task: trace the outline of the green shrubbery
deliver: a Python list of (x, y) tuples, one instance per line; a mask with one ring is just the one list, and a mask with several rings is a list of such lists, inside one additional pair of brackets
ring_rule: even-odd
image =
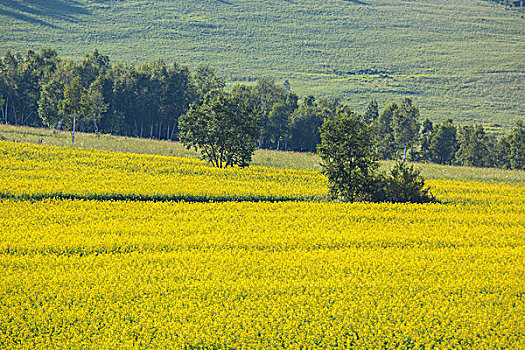
[(379, 172), (379, 162), (375, 153), (376, 145), (373, 135), (373, 128), (362, 121), (353, 113), (344, 108), (337, 113), (334, 119), (326, 119), (321, 128), (321, 143), (318, 148), (318, 152), (322, 160), (323, 173), (328, 177), (331, 199), (346, 201), (397, 202), (404, 202), (423, 203), (435, 201), (419, 171), (403, 162), (396, 163), (388, 175)]

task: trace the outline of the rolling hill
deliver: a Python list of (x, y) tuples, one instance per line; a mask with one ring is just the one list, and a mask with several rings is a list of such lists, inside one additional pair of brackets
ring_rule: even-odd
[(510, 126), (525, 115), (525, 64), (525, 21), (523, 11), (480, 0), (411, 0), (334, 0), (324, 1), (302, 0), (159, 0), (74, 0), (3, 0), (0, 4), (0, 52), (10, 49), (22, 52), (43, 47), (54, 47), (63, 55), (78, 58), (96, 48), (116, 61), (141, 62), (161, 57), (193, 67), (200, 63), (206, 63), (216, 68), (230, 82), (248, 82), (265, 75), (273, 76), (279, 81), (289, 80), (293, 90), (303, 95), (342, 96), (360, 111), (372, 97), (382, 104), (408, 95), (421, 107), (422, 115), (437, 121), (452, 117), (459, 123), (482, 123), (496, 131)]

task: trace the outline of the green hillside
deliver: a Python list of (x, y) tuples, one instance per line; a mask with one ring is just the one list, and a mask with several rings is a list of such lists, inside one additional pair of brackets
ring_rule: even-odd
[(303, 95), (330, 96), (339, 95), (349, 100), (356, 109), (362, 110), (369, 99), (376, 98), (381, 104), (409, 95), (421, 108), (422, 114), (437, 121), (452, 117), (458, 122), (481, 123), (494, 128), (507, 127), (525, 115), (525, 64), (525, 22), (523, 10), (507, 8), (496, 3), (477, 0), (412, 0), (335, 0), (325, 1), (303, 0), (152, 0), (3, 0), (0, 4), (0, 52), (10, 49), (22, 52), (47, 46), (57, 48), (60, 54), (77, 58), (87, 51), (97, 48), (115, 60), (130, 62), (146, 61), (161, 57), (193, 67), (203, 62), (215, 67), (229, 82), (251, 81), (260, 76), (271, 75), (279, 81), (289, 80), (293, 90)]

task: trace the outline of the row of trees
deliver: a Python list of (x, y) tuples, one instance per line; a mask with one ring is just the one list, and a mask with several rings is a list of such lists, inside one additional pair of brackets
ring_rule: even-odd
[(487, 133), (482, 125), (472, 125), (456, 126), (450, 118), (439, 124), (435, 124), (427, 118), (424, 122), (420, 124), (420, 116), (418, 108), (414, 105), (410, 99), (406, 98), (400, 104), (394, 103), (388, 104), (380, 114), (375, 101), (370, 103), (365, 114), (365, 122), (369, 123), (375, 130), (378, 141), (377, 146), (378, 155), (383, 159), (397, 159), (432, 162), (442, 164), (453, 164), (480, 167), (494, 167), (518, 169), (525, 169), (525, 123), (518, 121), (509, 134), (499, 138), (493, 134)]
[[(208, 116), (222, 104), (230, 104), (254, 117), (238, 118), (237, 123), (248, 123), (250, 131), (245, 140), (254, 140), (256, 147), (263, 148), (314, 152), (321, 141), (319, 129), (325, 120), (332, 120), (342, 110), (350, 111), (349, 107), (336, 98), (318, 99), (309, 95), (301, 102), (288, 83), (278, 84), (271, 78), (262, 78), (250, 85), (236, 84), (225, 93), (225, 82), (211, 68), (202, 64), (193, 71), (176, 63), (169, 65), (162, 59), (137, 65), (111, 64), (109, 57), (96, 51), (85, 55), (79, 62), (61, 58), (54, 49), (43, 49), (38, 52), (28, 51), (25, 56), (7, 51), (0, 59), (0, 115), (4, 123), (71, 130), (108, 133), (120, 135), (175, 140), (188, 135), (188, 129), (181, 128), (194, 122), (197, 114)], [(408, 97), (399, 103), (390, 103), (380, 112), (376, 101), (370, 102), (365, 112), (355, 117), (373, 129), (375, 156), (384, 159), (396, 159), (476, 166), (525, 169), (525, 125), (519, 122), (508, 136), (498, 138), (486, 132), (482, 126), (455, 126), (451, 119), (435, 126), (429, 119), (421, 123), (419, 110)], [(223, 165), (232, 163), (225, 159)]]
[[(120, 135), (173, 140), (178, 139), (178, 119), (189, 111), (192, 104), (203, 105), (207, 95), (224, 90), (226, 84), (209, 66), (201, 65), (192, 72), (186, 67), (176, 64), (169, 65), (162, 59), (137, 65), (112, 64), (108, 56), (100, 54), (97, 50), (84, 56), (79, 62), (61, 58), (54, 49), (43, 49), (38, 52), (28, 51), (25, 56), (7, 51), (0, 59), (0, 112), (3, 123), (70, 130), (75, 126), (80, 131), (108, 133)], [(303, 106), (299, 106), (297, 95), (291, 91), (288, 83), (279, 86), (272, 78), (262, 78), (250, 85), (236, 84), (231, 90), (259, 113), (260, 127), (257, 144), (261, 148), (286, 149), (314, 151), (319, 139), (318, 129), (327, 113), (322, 109), (330, 102), (322, 100), (318, 103), (309, 97)]]
[(485, 0), (494, 2), (510, 7), (525, 7), (525, 1), (523, 0)]

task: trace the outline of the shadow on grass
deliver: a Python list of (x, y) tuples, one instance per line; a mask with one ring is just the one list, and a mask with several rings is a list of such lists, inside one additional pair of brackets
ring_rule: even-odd
[(41, 25), (47, 27), (54, 28), (54, 29), (58, 28), (57, 26), (52, 24), (24, 14), (22, 14), (8, 10), (5, 10), (0, 8), (0, 16), (11, 17), (11, 18), (19, 20), (33, 24)]
[(68, 1), (62, 0), (27, 0), (23, 1), (17, 0), (2, 0), (0, 3), (0, 14), (6, 16), (18, 19), (29, 23), (38, 24), (54, 28), (57, 28), (57, 26), (43, 19), (60, 20), (70, 22), (78, 22), (77, 15), (89, 15), (90, 13), (83, 5), (76, 1), (72, 0)]

